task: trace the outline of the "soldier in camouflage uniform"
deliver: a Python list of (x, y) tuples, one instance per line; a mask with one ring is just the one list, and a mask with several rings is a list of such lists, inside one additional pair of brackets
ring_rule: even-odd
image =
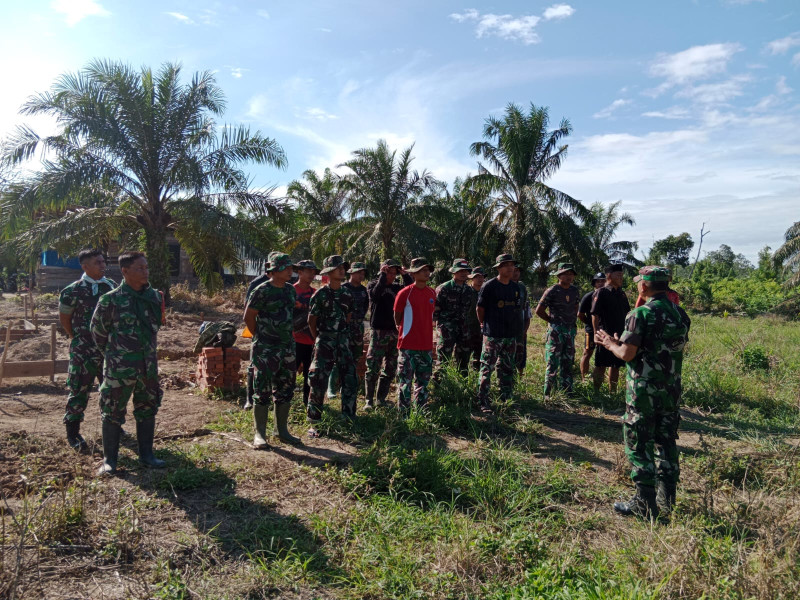
[(520, 287), (520, 291), (522, 295), (523, 319), (523, 332), (516, 338), (515, 363), (518, 374), (522, 375), (527, 363), (527, 334), (532, 316), (529, 296), (527, 288), (521, 281), (521, 267), (517, 264), (511, 279)]
[(478, 371), (480, 367), (480, 358), (483, 341), (483, 336), (481, 332), (481, 325), (478, 320), (476, 312), (477, 302), (480, 290), (483, 285), (485, 278), (484, 272), (482, 267), (476, 265), (468, 277), (468, 283), (471, 292), (470, 305), (467, 316), (468, 340), (467, 345), (469, 353), (468, 355), (472, 369)]
[[(254, 384), (255, 366), (253, 362), (252, 348), (253, 348), (251, 343), (251, 349), (250, 362), (247, 368), (246, 381), (246, 397), (242, 409), (247, 410), (252, 409), (253, 405), (252, 401), (254, 392)], [(269, 280), (270, 274), (265, 270), (269, 268), (269, 258), (276, 253), (271, 252), (264, 266), (265, 272), (252, 280), (246, 289), (244, 305), (246, 307), (253, 291), (261, 284)], [(251, 335), (254, 333), (251, 331)]]
[[(347, 272), (350, 276), (349, 280), (342, 285), (352, 293), (354, 299), (352, 317), (349, 323), (349, 342), (354, 364), (357, 365), (362, 356), (365, 330), (364, 322), (369, 306), (369, 299), (366, 287), (362, 285), (366, 275), (366, 264), (362, 262), (354, 262)], [(335, 397), (341, 384), (337, 367), (333, 367), (329, 381), (328, 398)]]
[(549, 323), (545, 351), (546, 370), (544, 392), (546, 399), (556, 386), (556, 380), (559, 378), (560, 388), (571, 394), (573, 390), (573, 379), (572, 372), (575, 352), (574, 341), (576, 333), (576, 322), (580, 297), (578, 288), (573, 285), (576, 274), (572, 263), (561, 263), (556, 273), (559, 283), (546, 289), (536, 309), (536, 315)]
[(311, 386), (311, 393), (307, 409), (307, 416), (312, 425), (308, 432), (310, 437), (318, 437), (319, 433), (313, 425), (321, 419), (325, 394), (331, 371), (334, 366), (338, 368), (342, 383), (342, 412), (348, 419), (354, 419), (356, 414), (356, 398), (358, 386), (350, 344), (350, 331), (349, 324), (352, 315), (354, 299), (352, 293), (342, 285), (345, 275), (342, 256), (334, 255), (325, 258), (321, 274), (329, 276), (329, 283), (320, 288), (312, 297), (310, 302), (309, 323), (311, 334), (315, 339), (314, 354), (309, 374)]
[(293, 315), (296, 297), (295, 287), (288, 284), (295, 268), (288, 254), (272, 253), (266, 270), (271, 279), (257, 286), (251, 293), (244, 315), (245, 322), (253, 334), (252, 351), (252, 362), (255, 368), (254, 378), (253, 411), (255, 430), (253, 445), (257, 450), (269, 447), (266, 438), (266, 428), (270, 405), (275, 404), (275, 432), (282, 441), (296, 445), (301, 441), (290, 434), (288, 427), (288, 418), (295, 385), (296, 367), (295, 345), (293, 335)]
[(611, 336), (603, 330), (596, 331), (596, 340), (617, 357), (627, 362), (626, 375), (626, 411), (623, 421), (625, 449), (632, 466), (631, 476), (636, 486), (636, 494), (629, 502), (615, 502), (614, 509), (622, 514), (654, 519), (662, 512), (668, 516), (675, 501), (676, 489), (680, 471), (677, 446), (683, 353), (688, 337), (690, 319), (683, 310), (668, 299), (667, 293), (670, 271), (664, 267), (648, 266), (642, 268), (635, 279), (640, 294), (647, 299), (646, 304), (628, 313), (624, 330), (621, 336)]
[(102, 382), (103, 355), (96, 346), (90, 330), (90, 322), (100, 296), (116, 288), (116, 283), (105, 277), (106, 261), (101, 250), (82, 250), (78, 255), (78, 260), (84, 272), (81, 278), (67, 286), (61, 292), (59, 302), (59, 319), (67, 335), (71, 340), (70, 345), (67, 384), (69, 392), (64, 419), (68, 444), (77, 451), (87, 451), (86, 441), (80, 434), (80, 428), (88, 401), (90, 391), (96, 378)]
[(158, 382), (157, 333), (162, 323), (162, 296), (148, 284), (149, 272), (145, 255), (140, 252), (131, 252), (119, 256), (119, 262), (124, 280), (123, 284), (100, 297), (91, 321), (91, 332), (97, 346), (104, 356), (103, 382), (100, 387), (100, 401), (104, 459), (97, 475), (116, 473), (121, 427), (124, 423), (129, 399), (133, 396), (133, 402), (140, 462), (151, 467), (164, 467), (164, 461), (157, 459), (152, 452), (156, 417), (163, 394)]
[(469, 343), (468, 313), (473, 304), (473, 291), (466, 283), (471, 270), (469, 263), (464, 259), (455, 259), (449, 271), (453, 274), (452, 279), (436, 288), (436, 306), (433, 318), (436, 323), (438, 332), (438, 338), (436, 346), (436, 372), (433, 379), (439, 379), (444, 361), (451, 361), (455, 354), (455, 362), (462, 375), (466, 375), (469, 362)]

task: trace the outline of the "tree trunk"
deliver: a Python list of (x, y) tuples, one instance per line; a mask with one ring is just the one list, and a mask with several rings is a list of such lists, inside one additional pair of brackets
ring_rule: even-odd
[(167, 232), (166, 225), (158, 219), (153, 224), (145, 227), (145, 251), (150, 273), (149, 282), (152, 287), (164, 293), (167, 303), (169, 303), (170, 276), (169, 259), (169, 253), (166, 238)]

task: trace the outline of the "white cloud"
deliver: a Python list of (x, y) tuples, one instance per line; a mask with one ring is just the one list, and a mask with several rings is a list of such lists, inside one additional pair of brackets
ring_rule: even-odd
[(749, 76), (736, 76), (726, 81), (692, 86), (688, 86), (676, 94), (676, 96), (689, 98), (702, 104), (715, 104), (724, 103), (743, 94), (742, 87), (751, 80)]
[(337, 115), (329, 113), (323, 109), (318, 107), (312, 107), (305, 110), (305, 116), (312, 119), (320, 121), (325, 121), (335, 119), (339, 119)]
[(690, 112), (685, 108), (674, 106), (662, 111), (650, 111), (642, 113), (642, 117), (661, 118), (671, 120), (681, 120), (690, 118)]
[(187, 16), (181, 13), (175, 12), (165, 12), (165, 14), (172, 17), (180, 22), (187, 24), (194, 24), (193, 20)]
[(662, 54), (650, 65), (650, 73), (655, 76), (665, 78), (665, 83), (659, 88), (663, 91), (675, 85), (681, 85), (694, 81), (707, 78), (725, 71), (728, 63), (734, 54), (744, 49), (739, 43), (719, 43), (692, 47), (686, 50), (672, 54)]
[(781, 76), (778, 80), (776, 84), (776, 92), (780, 95), (785, 95), (790, 93), (794, 90), (786, 83), (786, 76)]
[(765, 49), (773, 55), (781, 55), (787, 53), (792, 48), (800, 45), (800, 32), (795, 32), (783, 38), (778, 39), (768, 43)]
[(331, 33), (333, 30), (329, 28), (319, 27), (321, 28), (317, 28), (318, 31), (326, 33)]
[(476, 21), (476, 36), (480, 38), (487, 36), (495, 36), (503, 39), (519, 41), (526, 45), (538, 43), (540, 39), (535, 29), (541, 18), (537, 16), (531, 15), (516, 17), (507, 14), (499, 15), (488, 13), (482, 14), (474, 9), (468, 9), (463, 12), (451, 14), (450, 18), (458, 22)]
[(112, 14), (95, 0), (53, 0), (50, 5), (53, 10), (58, 13), (64, 15), (67, 25), (72, 27), (85, 18), (91, 16), (109, 16)]
[(557, 4), (547, 8), (542, 15), (545, 20), (561, 19), (569, 17), (575, 13), (575, 9), (571, 6), (567, 4)]
[(597, 119), (610, 117), (617, 109), (622, 107), (631, 103), (631, 101), (626, 99), (616, 99), (608, 106), (595, 113), (592, 117)]
[(796, 53), (793, 57), (791, 63), (795, 66), (800, 66), (800, 53)]
[(225, 66), (230, 70), (230, 74), (233, 78), (240, 79), (242, 78), (245, 72), (249, 71), (249, 69), (240, 67), (235, 67), (227, 65)]
[(261, 9), (256, 11), (257, 16), (258, 16), (265, 19), (269, 19), (270, 17), (270, 13), (265, 10)]

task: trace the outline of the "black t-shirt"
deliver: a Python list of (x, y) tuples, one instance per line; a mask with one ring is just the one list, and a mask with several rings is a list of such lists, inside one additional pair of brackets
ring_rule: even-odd
[(595, 291), (594, 289), (583, 296), (580, 302), (578, 312), (587, 315), (589, 321), (584, 328), (587, 333), (592, 333), (593, 331), (591, 320), (591, 308), (593, 300), (593, 296)]
[(500, 338), (514, 338), (524, 333), (524, 328), (522, 304), (523, 300), (519, 287), (513, 280), (504, 285), (496, 278), (492, 278), (482, 286), (476, 305), (485, 309), (484, 325), (482, 331), (483, 335)]
[(616, 333), (621, 335), (625, 327), (625, 319), (630, 309), (630, 305), (627, 297), (624, 291), (620, 288), (615, 288), (608, 286), (604, 286), (596, 291), (592, 305), (591, 314), (599, 316), (600, 328), (612, 335)]

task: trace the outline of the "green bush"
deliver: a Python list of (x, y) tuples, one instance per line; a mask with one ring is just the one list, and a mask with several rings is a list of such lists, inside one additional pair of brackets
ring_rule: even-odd
[(765, 371), (770, 369), (770, 361), (769, 356), (763, 347), (755, 345), (748, 345), (741, 351), (739, 356), (744, 369), (748, 371), (753, 371), (760, 370)]

